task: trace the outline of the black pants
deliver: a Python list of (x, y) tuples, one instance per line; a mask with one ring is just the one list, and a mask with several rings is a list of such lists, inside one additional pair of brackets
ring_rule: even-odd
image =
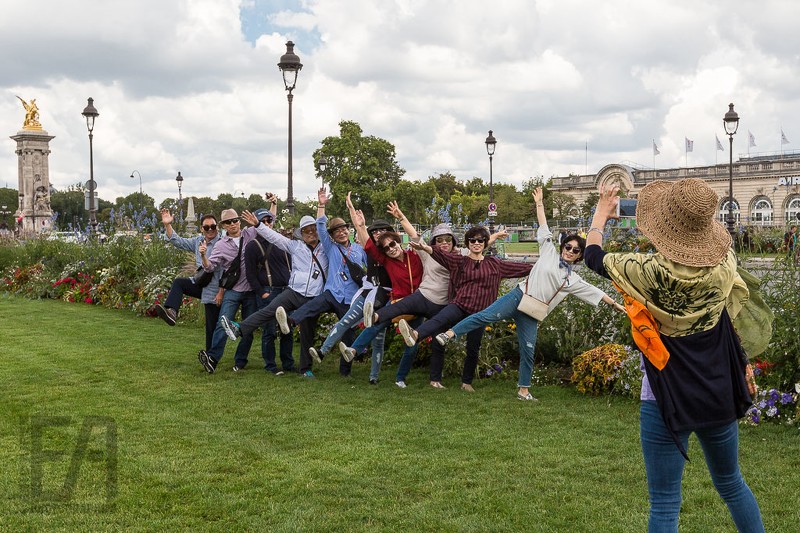
[[(275, 316), (275, 310), (279, 307), (283, 307), (288, 314), (312, 300), (314, 298), (304, 296), (294, 290), (287, 288), (276, 297), (267, 307), (260, 309), (241, 322), (240, 326), (242, 335), (253, 332), (259, 327), (265, 327)], [(300, 360), (299, 369), (300, 373), (311, 370), (312, 362), (308, 350), (313, 345), (315, 332), (317, 324), (317, 317), (312, 317), (299, 323), (300, 341)]]
[[(320, 295), (314, 298), (300, 308), (291, 313), (292, 320), (299, 324), (310, 319), (314, 319), (315, 326), (320, 315), (327, 312), (334, 312), (339, 320), (346, 314), (350, 306), (341, 302), (337, 301), (330, 291), (326, 290)], [(340, 357), (339, 371), (341, 375), (346, 376), (351, 373), (352, 363), (345, 361), (343, 357)], [(355, 337), (353, 329), (349, 329), (342, 338), (342, 342), (349, 346), (353, 341)]]
[[(202, 288), (197, 286), (192, 278), (175, 278), (165, 301), (164, 306), (173, 310), (178, 313), (182, 304), (183, 297), (188, 296), (200, 299), (202, 295)], [(213, 303), (204, 303), (205, 325), (205, 350), (210, 350), (212, 342), (213, 333), (219, 318), (220, 307)]]

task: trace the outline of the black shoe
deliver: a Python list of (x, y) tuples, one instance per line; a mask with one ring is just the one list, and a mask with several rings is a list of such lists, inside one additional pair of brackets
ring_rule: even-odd
[(378, 379), (376, 378), (370, 378), (369, 381), (370, 384), (373, 385), (377, 385), (378, 383)]
[(280, 376), (284, 375), (284, 371), (283, 371), (276, 369), (267, 369), (267, 373), (268, 372), (276, 376)]
[(201, 350), (198, 354), (198, 358), (204, 369), (209, 373), (214, 373), (217, 365), (217, 361), (207, 354), (206, 350)]
[(164, 306), (160, 304), (156, 304), (155, 307), (156, 314), (170, 326), (175, 326), (177, 317), (175, 310)]

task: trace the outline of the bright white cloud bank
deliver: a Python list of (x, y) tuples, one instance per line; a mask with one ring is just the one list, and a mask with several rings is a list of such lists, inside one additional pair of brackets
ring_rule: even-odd
[[(304, 65), (294, 95), (294, 190), (299, 200), (313, 196), (317, 186), (310, 154), (325, 136), (337, 134), (340, 119), (359, 121), (366, 134), (384, 138), (396, 145), (398, 160), (410, 179), (421, 179), (448, 170), (461, 179), (488, 175), (488, 160), (483, 142), (490, 128), (498, 141), (494, 164), (494, 180), (519, 184), (529, 176), (592, 172), (611, 162), (628, 161), (651, 167), (653, 138), (662, 152), (654, 161), (660, 167), (685, 165), (684, 137), (695, 141), (688, 165), (706, 165), (728, 158), (715, 150), (714, 135), (725, 141), (721, 118), (732, 101), (742, 119), (734, 156), (748, 151), (746, 131), (754, 133), (758, 152), (800, 149), (799, 104), (800, 53), (792, 26), (800, 13), (800, 4), (787, 0), (713, 2), (709, 0), (583, 2), (578, 0), (505, 0), (501, 2), (399, 0), (380, 2), (361, 0), (284, 1), (188, 0), (180, 2), (118, 0), (107, 2), (49, 0), (30, 3), (4, 2), (0, 34), (0, 125), (9, 137), (21, 128), (24, 113), (15, 95), (37, 99), (44, 128), (55, 137), (51, 144), (51, 182), (59, 188), (88, 178), (88, 138), (81, 112), (90, 95), (99, 111), (94, 138), (95, 172), (101, 197), (111, 200), (138, 190), (138, 179), (128, 178), (134, 168), (142, 173), (144, 191), (159, 200), (177, 194), (174, 176), (182, 171), (185, 195), (273, 191), (286, 196), (288, 100), (276, 65), (291, 38)], [(17, 186), (15, 143), (9, 139), (0, 154), (0, 185)], [(781, 127), (792, 143), (780, 145)]]

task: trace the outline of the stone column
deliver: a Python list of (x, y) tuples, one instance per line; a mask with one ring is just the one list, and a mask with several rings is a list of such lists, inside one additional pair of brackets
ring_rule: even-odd
[(19, 213), (23, 218), (21, 230), (22, 236), (40, 233), (51, 229), (53, 213), (51, 208), (50, 200), (49, 157), (50, 152), (49, 143), (54, 137), (43, 130), (33, 130), (23, 129), (10, 138), (17, 142), (18, 168)]

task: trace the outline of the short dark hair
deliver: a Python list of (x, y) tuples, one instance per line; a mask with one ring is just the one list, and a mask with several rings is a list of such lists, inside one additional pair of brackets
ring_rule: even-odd
[(402, 239), (399, 234), (393, 231), (388, 231), (381, 234), (378, 239), (378, 247), (383, 248), (388, 240), (392, 240), (398, 243), (398, 244), (402, 244)]
[(583, 260), (584, 252), (586, 248), (586, 239), (577, 234), (570, 234), (563, 238), (561, 244), (560, 243), (559, 256), (563, 251), (564, 247), (566, 243), (573, 241), (577, 241), (578, 245), (580, 249), (580, 254), (578, 258), (573, 263), (578, 263)]
[(210, 218), (211, 219), (215, 222), (213, 223), (217, 223), (217, 221), (216, 216), (210, 213), (208, 214), (204, 214), (201, 219), (200, 221), (201, 225), (208, 219)]
[(484, 245), (485, 250), (489, 245), (488, 241), (490, 237), (489, 231), (483, 226), (473, 226), (465, 232), (464, 240), (467, 244), (469, 239), (478, 238), (482, 238), (485, 240)]

